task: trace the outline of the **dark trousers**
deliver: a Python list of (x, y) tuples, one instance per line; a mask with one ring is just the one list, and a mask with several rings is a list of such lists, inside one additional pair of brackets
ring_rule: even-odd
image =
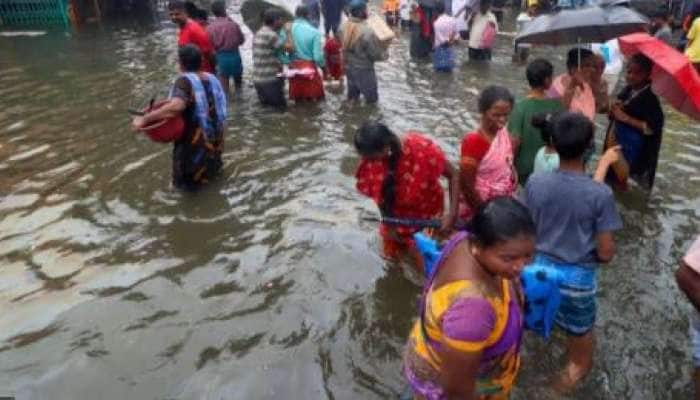
[(491, 60), (491, 49), (479, 49), (471, 48), (471, 46), (468, 50), (470, 60), (481, 61), (487, 61)]
[(376, 75), (374, 69), (375, 68), (356, 68), (348, 67), (346, 70), (348, 93), (347, 91), (347, 96), (349, 100), (357, 100), (362, 95), (367, 103), (376, 103), (378, 100), (378, 91)]
[(287, 104), (284, 92), (284, 79), (276, 79), (276, 80), (260, 82), (254, 82), (254, 85), (261, 103), (266, 106), (270, 106), (280, 108), (285, 108)]

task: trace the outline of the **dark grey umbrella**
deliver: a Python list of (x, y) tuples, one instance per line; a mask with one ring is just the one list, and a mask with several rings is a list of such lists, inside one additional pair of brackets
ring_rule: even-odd
[(571, 10), (562, 10), (558, 12), (538, 17), (527, 23), (516, 38), (516, 42), (549, 45), (555, 46), (579, 43), (601, 43), (627, 34), (646, 31), (649, 21), (645, 16), (629, 8), (613, 6), (614, 7), (590, 7)]
[(249, 0), (245, 0), (241, 6), (240, 12), (244, 22), (252, 32), (256, 32), (263, 25), (262, 15), (267, 9), (276, 8), (280, 10), (284, 15), (284, 20), (291, 20), (293, 19), (291, 6), (295, 6), (296, 1), (289, 0), (281, 1)]

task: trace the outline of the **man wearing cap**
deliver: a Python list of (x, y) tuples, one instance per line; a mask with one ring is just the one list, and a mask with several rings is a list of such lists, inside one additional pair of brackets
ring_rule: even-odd
[(343, 59), (347, 78), (348, 100), (359, 100), (360, 95), (364, 96), (367, 103), (376, 103), (378, 99), (377, 81), (374, 66), (375, 62), (386, 60), (388, 56), (385, 46), (380, 41), (375, 33), (367, 24), (367, 6), (365, 0), (352, 0), (349, 7), (350, 11), (350, 19), (341, 26), (339, 34), (343, 50)]
[(680, 266), (676, 273), (676, 280), (680, 289), (684, 292), (696, 311), (691, 315), (690, 328), (690, 332), (693, 350), (694, 376), (695, 396), (696, 400), (700, 398), (700, 235), (691, 246), (687, 253), (680, 262)]

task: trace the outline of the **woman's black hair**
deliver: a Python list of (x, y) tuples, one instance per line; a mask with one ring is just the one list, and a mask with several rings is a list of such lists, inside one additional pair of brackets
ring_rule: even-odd
[(529, 210), (521, 203), (515, 199), (509, 196), (497, 197), (481, 205), (469, 223), (467, 228), (471, 235), (471, 240), (483, 247), (489, 247), (518, 237), (522, 235), (534, 237), (536, 234), (536, 228)]
[(544, 113), (540, 113), (533, 115), (530, 122), (532, 126), (540, 131), (541, 137), (546, 145), (553, 145), (553, 138), (552, 140), (553, 133), (553, 122), (558, 114), (557, 112), (546, 112)]
[(652, 71), (653, 67), (653, 61), (646, 56), (640, 53), (636, 53), (630, 57), (629, 64), (635, 64), (641, 68), (645, 72), (649, 75)]
[(552, 78), (554, 69), (551, 62), (542, 58), (538, 58), (529, 63), (526, 69), (526, 77), (531, 88), (536, 89), (540, 89), (544, 88), (546, 81)]
[(585, 48), (573, 48), (568, 51), (567, 56), (566, 66), (569, 71), (575, 69), (588, 58), (595, 54), (590, 50)]
[(514, 98), (508, 89), (500, 86), (496, 86), (492, 85), (485, 88), (481, 93), (478, 100), (478, 106), (479, 112), (483, 114), (489, 110), (496, 102), (500, 101), (504, 101), (508, 102), (512, 106), (514, 103)]
[(202, 56), (199, 47), (193, 44), (187, 44), (187, 45), (180, 47), (178, 51), (178, 56), (179, 62), (185, 72), (196, 72), (200, 69), (202, 61)]
[(354, 138), (354, 144), (356, 149), (361, 156), (368, 156), (375, 155), (382, 152), (388, 146), (390, 150), (388, 161), (389, 170), (383, 181), (382, 188), (382, 202), (379, 206), (383, 215), (388, 216), (392, 215), (395, 198), (395, 188), (398, 163), (401, 153), (401, 139), (395, 134), (384, 124), (377, 122), (366, 122), (357, 131)]
[(556, 150), (562, 160), (575, 160), (583, 156), (589, 148), (594, 135), (594, 126), (590, 119), (580, 113), (563, 112), (553, 119), (553, 143)]

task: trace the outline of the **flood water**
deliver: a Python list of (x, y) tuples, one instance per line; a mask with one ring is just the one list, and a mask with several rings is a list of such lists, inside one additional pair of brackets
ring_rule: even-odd
[[(391, 45), (390, 61), (378, 65), (380, 104), (376, 107), (345, 104), (342, 89), (330, 88), (325, 103), (292, 107), (284, 115), (262, 110), (249, 82), (231, 106), (223, 177), (197, 194), (186, 194), (170, 189), (171, 146), (160, 145), (130, 131), (126, 109), (167, 88), (175, 72), (175, 28), (167, 24), (148, 28), (129, 26), (90, 28), (77, 34), (0, 38), (0, 394), (30, 399), (394, 399), (406, 388), (400, 372), (402, 349), (415, 314), (419, 289), (398, 266), (388, 265), (379, 257), (375, 226), (361, 217), (376, 214), (376, 207), (354, 190), (353, 170), (357, 160), (350, 142), (355, 129), (368, 118), (381, 119), (396, 131), (419, 130), (435, 138), (456, 162), (459, 140), (477, 124), (476, 94), (489, 83), (503, 84), (522, 96), (526, 88), (523, 68), (510, 64), (511, 38), (500, 36), (492, 65), (464, 65), (452, 75), (436, 75), (429, 66), (409, 61), (407, 36)], [(618, 257), (601, 271), (595, 369), (571, 399), (683, 399), (691, 397), (687, 304), (672, 280), (677, 259), (697, 232), (700, 206), (700, 130), (696, 124), (669, 110), (656, 187), (649, 197), (636, 190), (617, 198), (626, 228), (618, 236)], [(562, 336), (556, 336), (550, 346), (528, 334), (515, 399), (546, 399), (545, 382), (561, 364)], [(563, 67), (562, 49), (544, 49), (537, 52)], [(247, 78), (251, 72), (250, 39), (243, 52)]]

